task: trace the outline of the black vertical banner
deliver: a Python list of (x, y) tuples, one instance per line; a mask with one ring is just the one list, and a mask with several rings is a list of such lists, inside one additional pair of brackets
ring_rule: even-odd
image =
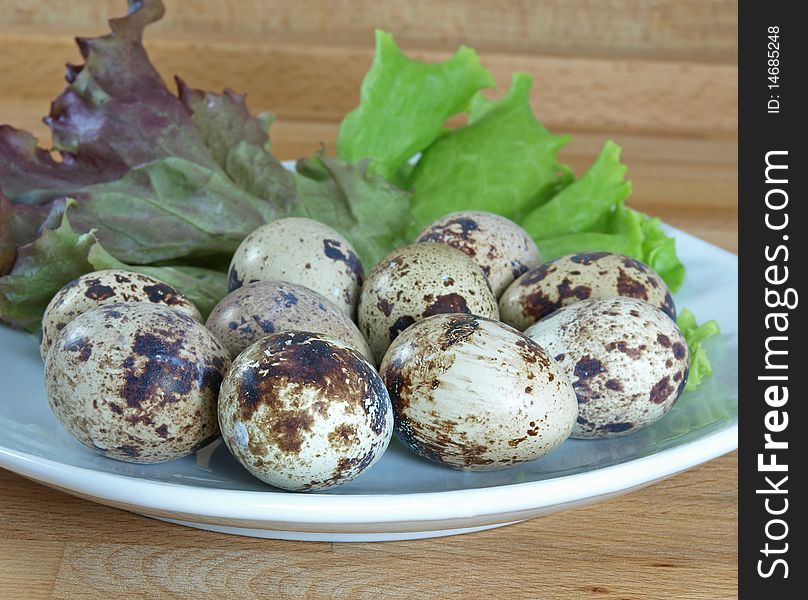
[(805, 563), (808, 540), (798, 518), (808, 507), (799, 489), (806, 489), (805, 455), (808, 451), (805, 409), (806, 341), (802, 306), (806, 266), (807, 222), (803, 208), (808, 199), (808, 163), (806, 157), (808, 138), (805, 68), (808, 63), (808, 31), (798, 13), (805, 7), (802, 2), (750, 0), (739, 2), (739, 100), (740, 338), (739, 589), (741, 598), (797, 598), (805, 595), (808, 567)]

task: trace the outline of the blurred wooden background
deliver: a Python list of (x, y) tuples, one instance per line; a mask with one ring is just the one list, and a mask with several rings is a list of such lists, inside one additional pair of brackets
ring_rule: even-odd
[[(146, 48), (168, 82), (176, 72), (191, 85), (217, 91), (226, 86), (245, 93), (253, 111), (272, 110), (279, 118), (272, 131), (273, 147), (280, 158), (304, 157), (324, 142), (333, 149), (340, 118), (357, 103), (359, 83), (371, 60), (374, 27), (390, 30), (407, 52), (426, 59), (444, 58), (460, 44), (475, 47), (502, 87), (516, 70), (535, 76), (533, 98), (538, 115), (552, 131), (575, 133), (563, 156), (580, 174), (608, 136), (622, 145), (635, 191), (630, 203), (730, 250), (737, 250), (737, 2), (728, 0), (408, 0), (165, 0), (167, 17), (147, 31)], [(2, 472), (0, 482), (0, 597), (187, 597), (198, 594), (240, 596), (256, 594), (346, 597), (413, 596), (583, 598), (728, 598), (736, 596), (736, 456), (729, 455), (664, 483), (604, 504), (493, 531), (442, 540), (375, 545), (305, 544), (241, 539), (173, 527), (71, 498)], [(81, 61), (72, 37), (106, 33), (106, 18), (124, 13), (123, 0), (1, 0), (0, 5), (0, 122), (31, 130), (47, 145), (48, 131), (40, 120), (63, 85), (64, 63)]]
[[(272, 133), (275, 151), (281, 158), (295, 158), (312, 153), (321, 141), (333, 148), (340, 118), (357, 104), (359, 84), (372, 58), (374, 27), (389, 29), (406, 51), (428, 60), (445, 57), (462, 43), (476, 48), (501, 87), (507, 85), (514, 70), (535, 76), (533, 98), (538, 115), (552, 131), (576, 133), (562, 156), (579, 172), (587, 166), (607, 136), (621, 144), (636, 189), (632, 204), (702, 236), (711, 231), (714, 240), (728, 249), (736, 249), (737, 2), (728, 0), (484, 0), (423, 0), (397, 1), (359, 0), (166, 0), (166, 17), (147, 31), (146, 45), (153, 60), (168, 82), (177, 73), (193, 86), (217, 91), (225, 87), (246, 93), (253, 111), (271, 110), (279, 117)], [(108, 17), (124, 13), (123, 0), (2, 0), (0, 10), (0, 121), (31, 129), (46, 141), (47, 130), (40, 120), (63, 85), (64, 62), (81, 62), (72, 37), (104, 34)]]

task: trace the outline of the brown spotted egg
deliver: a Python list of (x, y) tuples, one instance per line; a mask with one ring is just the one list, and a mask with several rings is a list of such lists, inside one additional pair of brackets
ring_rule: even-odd
[(512, 326), (522, 330), (561, 307), (589, 298), (630, 297), (641, 300), (661, 309), (673, 320), (676, 316), (674, 302), (669, 289), (660, 276), (649, 267), (633, 258), (624, 255), (602, 252), (589, 252), (563, 256), (547, 262), (523, 275), (509, 286), (499, 301), (501, 319)]
[(431, 315), (447, 313), (466, 313), (498, 319), (497, 302), (480, 267), (465, 254), (449, 246), (435, 243), (418, 243), (396, 249), (377, 264), (368, 277), (361, 294), (358, 315), (360, 329), (368, 341), (375, 358), (378, 363), (392, 341), (409, 326)]
[(502, 216), (487, 212), (474, 211), (452, 213), (432, 223), (417, 238), (416, 242), (434, 242), (447, 244), (462, 251), (474, 260), (480, 266), (489, 282), (497, 299), (517, 277), (541, 264), (541, 256), (538, 248), (530, 236), (514, 222)]
[(317, 221), (305, 218), (291, 217), (276, 220), (262, 226), (248, 235), (239, 246), (232, 259), (229, 270), (229, 292), (247, 283), (259, 281), (284, 281), (304, 286), (326, 297), (351, 318), (355, 316), (357, 302), (363, 279), (362, 266), (351, 244), (336, 231)]
[(40, 353), (44, 362), (51, 344), (68, 322), (89, 309), (109, 303), (139, 301), (163, 304), (188, 315), (200, 322), (202, 318), (196, 306), (172, 287), (148, 275), (116, 269), (90, 272), (68, 283), (52, 298), (43, 315), (41, 325)]
[(228, 352), (200, 323), (186, 314), (163, 305), (140, 302), (126, 302), (100, 306), (83, 313), (68, 323), (56, 339), (47, 357), (45, 369), (45, 387), (50, 407), (62, 425), (81, 442), (105, 456), (128, 462), (155, 463), (182, 457), (207, 444), (218, 432), (216, 404), (220, 383), (230, 363)]
[(370, 348), (354, 322), (325, 297), (305, 287), (283, 282), (257, 282), (240, 287), (220, 301), (208, 317), (206, 326), (223, 345), (227, 347), (233, 357), (260, 338), (273, 333), (294, 330), (326, 334), (341, 340), (372, 361)]
[(296, 491), (326, 489), (350, 481), (375, 464), (385, 451), (392, 435), (393, 419), (389, 396), (378, 374), (367, 360), (343, 342), (327, 336), (304, 332), (284, 332), (265, 337), (246, 349), (237, 357), (222, 384), (219, 402), (219, 419), (224, 440), (231, 452), (250, 473), (273, 486)]
[(542, 457), (562, 443), (572, 432), (577, 413), (575, 393), (562, 369), (542, 348), (518, 331), (501, 323), (471, 315), (447, 314), (427, 318), (404, 331), (393, 343), (384, 358), (380, 371), (390, 394), (394, 410), (396, 436), (408, 447), (422, 457), (457, 469), (488, 470), (501, 468)]
[(674, 321), (660, 309), (634, 298), (616, 297), (585, 300), (560, 309), (528, 328), (525, 333), (555, 358), (571, 381), (578, 400), (578, 415), (573, 437), (580, 438), (607, 437), (628, 434), (650, 425), (665, 415), (685, 388), (689, 371), (689, 350), (684, 336)]

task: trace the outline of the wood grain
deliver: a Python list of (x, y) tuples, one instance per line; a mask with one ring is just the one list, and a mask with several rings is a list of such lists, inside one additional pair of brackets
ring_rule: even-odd
[[(272, 129), (273, 151), (284, 160), (309, 155), (323, 143), (333, 148), (340, 118), (357, 103), (358, 85), (372, 55), (374, 26), (391, 30), (407, 51), (426, 59), (443, 58), (461, 42), (476, 48), (502, 87), (517, 69), (535, 75), (534, 104), (539, 116), (554, 131), (576, 133), (560, 157), (581, 174), (607, 138), (618, 141), (635, 190), (629, 203), (729, 250), (737, 251), (737, 2), (730, 0), (542, 0), (413, 0), (409, 2), (366, 0), (166, 0), (167, 17), (148, 31), (146, 46), (167, 81), (177, 72), (191, 85), (217, 90), (226, 86), (248, 93), (252, 110), (273, 110), (280, 119)], [(396, 598), (435, 597), (719, 599), (737, 596), (737, 467), (735, 453), (653, 486), (612, 501), (500, 529), (444, 539), (376, 544), (301, 543), (233, 537), (174, 526), (80, 500), (0, 470), (0, 598), (222, 598), (261, 597)], [(122, 14), (123, 1), (4, 0), (0, 5), (0, 122), (31, 130), (48, 146), (48, 131), (40, 120), (63, 85), (63, 64), (80, 60), (71, 36), (103, 34), (107, 17)]]
[(736, 596), (736, 457), (734, 453), (656, 485), (612, 501), (495, 530), (432, 540), (369, 544), (285, 542), (228, 536), (170, 525), (97, 505), (43, 487), (0, 470), (0, 556), (17, 556), (11, 560), (0, 558), (0, 597), (103, 598), (271, 597), (388, 598), (440, 597), (445, 598), (635, 598), (722, 599)]
[[(721, 136), (730, 138), (737, 129), (737, 69), (735, 65), (637, 59), (613, 59), (506, 54), (487, 51), (482, 60), (491, 71), (502, 92), (508, 86), (513, 72), (526, 72), (535, 76), (533, 103), (538, 115), (550, 128), (562, 131), (618, 131), (689, 135), (695, 137)], [(338, 121), (358, 103), (359, 84), (371, 61), (373, 47), (362, 48), (308, 44), (248, 43), (238, 39), (206, 40), (202, 49), (197, 37), (151, 38), (146, 45), (151, 58), (167, 82), (177, 73), (192, 86), (218, 91), (228, 87), (240, 92), (249, 91), (249, 102), (256, 109), (273, 111), (280, 119)], [(57, 95), (63, 86), (64, 63), (81, 61), (70, 38), (41, 35), (0, 34), (0, 76), (5, 94), (45, 102)], [(413, 48), (411, 54), (425, 60), (447, 59), (448, 53)]]
[[(165, 38), (180, 34), (205, 35), (237, 34), (251, 43), (268, 41), (315, 43), (329, 45), (370, 45), (375, 27), (391, 31), (405, 46), (451, 50), (464, 43), (483, 51), (496, 50), (517, 53), (579, 55), (604, 57), (629, 56), (735, 63), (737, 56), (737, 2), (724, 0), (612, 0), (603, 3), (589, 0), (487, 0), (481, 3), (464, 0), (411, 0), (407, 2), (366, 0), (249, 0), (164, 0), (168, 17), (150, 29), (150, 35)], [(0, 7), (0, 31), (35, 32), (74, 35), (94, 35), (105, 30), (108, 16), (124, 14), (124, 0), (74, 0), (66, 10), (63, 0), (5, 0)]]
[[(44, 598), (50, 595), (65, 552), (66, 544), (61, 541), (46, 541), (15, 539), (0, 539), (0, 600), (26, 598)], [(0, 482), (8, 474), (4, 471), (0, 471)], [(4, 506), (0, 504), (0, 516), (4, 513)]]

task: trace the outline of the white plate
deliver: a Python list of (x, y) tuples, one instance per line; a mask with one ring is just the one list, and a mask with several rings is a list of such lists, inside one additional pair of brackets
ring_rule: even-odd
[(135, 465), (104, 458), (75, 441), (52, 417), (43, 389), (43, 368), (34, 337), (0, 327), (0, 467), (78, 496), (145, 515), (215, 531), (276, 538), (335, 541), (358, 541), (408, 539), (454, 534), (504, 525), (621, 494), (707, 461), (737, 448), (737, 256), (671, 228), (677, 239), (678, 253), (688, 269), (687, 282), (676, 298), (677, 307), (691, 307), (700, 321), (713, 318), (720, 323), (723, 335), (706, 343), (716, 374), (694, 393), (685, 393), (666, 417), (651, 427), (627, 437), (597, 441), (569, 440), (544, 459), (499, 472), (475, 473), (458, 472), (420, 460), (394, 441), (380, 463), (355, 481), (329, 492), (305, 494), (281, 492), (254, 479), (237, 464), (220, 441), (184, 459), (161, 465)]

